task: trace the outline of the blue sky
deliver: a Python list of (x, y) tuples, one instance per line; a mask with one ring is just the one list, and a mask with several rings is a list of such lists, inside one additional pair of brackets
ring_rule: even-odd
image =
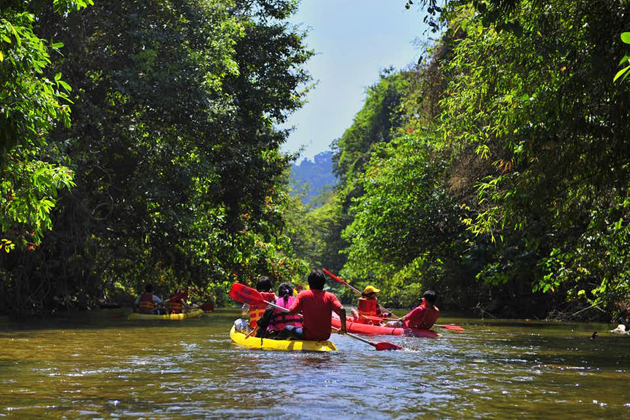
[(282, 148), (286, 152), (296, 152), (304, 145), (301, 157), (312, 159), (316, 154), (329, 149), (332, 141), (341, 136), (363, 104), (366, 88), (378, 81), (380, 71), (391, 66), (401, 69), (418, 60), (421, 53), (414, 41), (426, 38), (425, 25), (422, 21), (424, 14), (419, 8), (404, 9), (405, 0), (302, 0), (299, 11), (291, 20), (310, 30), (306, 43), (316, 54), (306, 66), (318, 85), (308, 94), (308, 103), (289, 118), (288, 125), (296, 128)]

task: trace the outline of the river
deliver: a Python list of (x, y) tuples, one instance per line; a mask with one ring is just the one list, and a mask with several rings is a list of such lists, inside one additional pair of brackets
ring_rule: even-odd
[[(255, 351), (238, 348), (229, 340), (228, 329), (240, 312), (223, 309), (202, 318), (176, 322), (127, 321), (122, 310), (106, 310), (43, 321), (15, 322), (0, 318), (0, 418), (140, 418), (163, 419), (193, 418), (366, 419), (459, 418), (581, 419), (630, 418), (630, 337), (608, 334), (609, 325), (443, 318), (439, 322), (460, 324), (466, 331), (460, 334), (441, 330), (441, 338), (371, 337), (372, 341), (388, 341), (403, 345), (406, 351), (375, 351), (373, 347), (346, 336), (331, 337), (340, 351), (323, 354)], [(598, 330), (598, 338), (590, 338)]]

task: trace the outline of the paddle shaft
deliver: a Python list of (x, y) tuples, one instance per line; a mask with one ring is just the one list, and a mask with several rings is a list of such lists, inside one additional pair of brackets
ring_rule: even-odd
[[(323, 271), (331, 277), (331, 278), (339, 283), (344, 285), (348, 287), (352, 290), (358, 295), (362, 295), (362, 292), (345, 281), (328, 270), (324, 268), (323, 267)], [(379, 306), (381, 309), (386, 311), (392, 315), (393, 320), (397, 320), (401, 319), (401, 318), (397, 316), (390, 310), (379, 304)]]
[(368, 340), (358, 336), (351, 333), (346, 333), (346, 335), (363, 342), (371, 345), (375, 347), (378, 345)]
[[(346, 332), (345, 334), (358, 340), (362, 341), (375, 347), (376, 349), (378, 344), (362, 338), (353, 334)], [(272, 303), (266, 302), (267, 303), (271, 306), (280, 310), (284, 312), (289, 312), (289, 310), (287, 309)], [(334, 327), (332, 327), (330, 328), (339, 333), (341, 330)]]
[[(358, 340), (368, 344), (372, 345), (376, 347), (376, 343), (358, 336), (354, 334), (346, 332), (345, 335), (347, 335)], [(334, 327), (332, 327), (333, 330), (341, 334), (340, 329), (338, 329)]]
[[(404, 348), (396, 344), (388, 342), (380, 342), (376, 343), (353, 334), (347, 332), (344, 334), (353, 338), (368, 344), (374, 347), (377, 351), (386, 350), (404, 350)], [(333, 327), (332, 329), (337, 332), (341, 333), (339, 329)]]
[(330, 277), (337, 282), (342, 284), (348, 287), (354, 291), (356, 293), (360, 295), (362, 294), (361, 291), (354, 287), (338, 276), (334, 274), (325, 268), (321, 269)]

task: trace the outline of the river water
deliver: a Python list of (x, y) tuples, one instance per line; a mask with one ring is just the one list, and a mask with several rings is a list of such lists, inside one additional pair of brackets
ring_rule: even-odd
[[(204, 317), (180, 322), (128, 321), (120, 310), (79, 313), (70, 318), (24, 323), (0, 320), (0, 418), (148, 418), (155, 419), (202, 418), (358, 419), (467, 418), (575, 419), (630, 418), (630, 337), (608, 334), (609, 325), (481, 320), (443, 317), (439, 322), (460, 324), (466, 331), (461, 334), (443, 331), (441, 338), (370, 337), (374, 341), (388, 341), (403, 345), (408, 350), (385, 352), (346, 336), (332, 336), (339, 350), (327, 354), (256, 351), (238, 348), (229, 340), (229, 327), (240, 312), (224, 309)], [(599, 331), (598, 338), (591, 339), (592, 332)]]

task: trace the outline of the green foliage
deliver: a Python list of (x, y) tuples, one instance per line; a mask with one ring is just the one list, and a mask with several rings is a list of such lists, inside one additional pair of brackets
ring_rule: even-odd
[(399, 106), (407, 81), (403, 74), (395, 73), (392, 68), (381, 73), (379, 82), (367, 89), (367, 96), (364, 106), (356, 115), (351, 126), (345, 131), (342, 137), (333, 142), (333, 147), (339, 150), (334, 158), (334, 168), (336, 176), (343, 182), (353, 179), (353, 174), (360, 174), (364, 166), (369, 160), (372, 145), (382, 142), (387, 142), (391, 140), (394, 130), (400, 126), (404, 114)]
[(458, 225), (457, 213), (453, 211), (453, 205), (445, 191), (441, 190), (439, 181), (444, 170), (444, 162), (429, 141), (412, 137), (403, 137), (375, 149), (361, 182), (365, 194), (354, 200), (350, 211), (354, 216), (352, 224), (346, 228), (343, 235), (351, 244), (347, 251), (349, 255), (348, 264), (355, 274), (366, 276), (370, 273), (385, 279), (412, 262), (429, 247), (439, 247), (439, 242), (448, 237), (447, 231)]
[[(34, 250), (40, 243), (45, 231), (52, 229), (51, 210), (56, 206), (58, 190), (71, 187), (73, 183), (73, 172), (62, 164), (64, 156), (54, 149), (48, 150), (46, 136), (59, 120), (66, 126), (70, 126), (69, 94), (71, 89), (59, 73), (49, 77), (46, 73), (51, 64), (50, 49), (56, 54), (64, 44), (55, 43), (48, 46), (34, 31), (35, 16), (24, 8), (25, 4), (13, 6), (9, 4), (3, 11), (0, 24), (0, 164), (3, 176), (0, 185), (0, 223), (5, 241), (10, 242), (12, 246), (3, 248), (7, 251), (14, 249), (16, 244), (22, 249)], [(55, 1), (55, 6), (59, 12), (67, 13), (69, 2)], [(85, 6), (86, 2), (78, 2), (72, 6), (77, 9)]]
[(343, 218), (342, 205), (338, 194), (328, 190), (317, 200), (322, 202), (321, 206), (314, 207), (302, 204), (299, 196), (293, 197), (285, 212), (287, 227), (287, 233), (291, 241), (292, 248), (296, 255), (303, 259), (311, 266), (322, 266), (334, 271), (340, 270), (344, 265), (346, 257), (338, 252), (345, 247), (347, 243), (340, 237), (339, 226), (345, 226)]
[[(61, 193), (53, 220), (55, 229), (46, 236), (37, 252), (19, 254), (20, 265), (2, 259), (1, 284), (6, 308), (15, 311), (44, 312), (60, 305), (89, 305), (106, 295), (138, 291), (147, 282), (153, 282), (162, 295), (177, 286), (188, 287), (200, 294), (211, 293), (222, 303), (232, 281), (252, 282), (264, 273), (278, 280), (296, 278), (305, 272), (304, 263), (294, 257), (284, 226), (282, 210), (289, 197), (284, 190), (289, 159), (278, 151), (288, 132), (274, 128), (301, 104), (309, 77), (301, 67), (312, 53), (304, 47), (303, 34), (282, 20), (296, 10), (295, 1), (152, 0), (144, 2), (116, 1), (96, 4), (75, 14), (54, 13), (83, 6), (83, 2), (58, 2), (37, 12), (37, 36), (63, 42), (63, 55), (53, 55), (48, 72), (66, 75), (52, 84), (62, 91), (71, 85), (73, 125), (52, 130), (42, 154), (63, 156), (72, 172), (43, 165), (34, 167), (31, 187), (22, 184), (14, 190), (16, 199), (42, 186), (58, 188), (71, 183), (64, 175), (75, 174), (72, 194)], [(50, 202), (38, 200), (39, 214), (45, 214)], [(42, 182), (47, 173), (58, 183)]]
[[(617, 72), (617, 73), (613, 79), (613, 81), (618, 81), (616, 80), (624, 81), (630, 72), (630, 65), (628, 65)], [(625, 32), (621, 34), (621, 39), (625, 44), (630, 44), (630, 32)], [(622, 59), (619, 64), (623, 65), (630, 62), (630, 56), (626, 54)]]
[(610, 82), (627, 77), (627, 57), (622, 60), (622, 71), (613, 64), (623, 53), (623, 45), (613, 40), (628, 28), (628, 3), (600, 1), (551, 2), (486, 0), (451, 2), (435, 13), (447, 29), (431, 51), (431, 61), (411, 71), (412, 77), (388, 75), (388, 80), (406, 80), (397, 102), (403, 107), (395, 125), (376, 115), (386, 115), (385, 84), (379, 85), (337, 146), (336, 169), (344, 182), (338, 190), (342, 204), (341, 214), (350, 207), (342, 237), (351, 242), (343, 251), (349, 256), (342, 273), (359, 284), (375, 283), (381, 286), (384, 300), (408, 305), (426, 287), (435, 287), (447, 304), (501, 308), (503, 315), (544, 316), (563, 300), (607, 309), (612, 314), (628, 300), (627, 245), (629, 166), (628, 145), (630, 121), (628, 87)]
[[(604, 2), (555, 2), (547, 12), (522, 2), (512, 15), (523, 29), (522, 35), (483, 27), (475, 15), (465, 10), (458, 27), (467, 34), (457, 45), (448, 71), (458, 77), (449, 84), (444, 101), (443, 129), (446, 136), (456, 143), (475, 143), (478, 155), (492, 162), (494, 168), (477, 186), (476, 217), (467, 220), (470, 232), (509, 244), (531, 258), (509, 261), (495, 260), (480, 274), (480, 278), (495, 284), (518, 280), (516, 273), (528, 272), (534, 289), (546, 292), (578, 287), (586, 281), (601, 285), (610, 283), (609, 277), (625, 276), (617, 268), (610, 266), (611, 271), (594, 276), (585, 268), (599, 263), (600, 252), (577, 245), (584, 240), (599, 242), (600, 234), (609, 230), (608, 208), (618, 214), (625, 214), (613, 201), (617, 195), (625, 196), (627, 188), (626, 148), (622, 145), (628, 137), (628, 112), (618, 111), (624, 108), (625, 94), (613, 88), (606, 79), (614, 70), (605, 63), (619, 48), (604, 39), (608, 34), (624, 25), (621, 8)], [(607, 194), (611, 187), (617, 193)]]
[(52, 229), (51, 210), (56, 206), (58, 190), (74, 186), (73, 174), (67, 167), (54, 165), (37, 159), (33, 154), (21, 154), (22, 150), (14, 150), (8, 154), (8, 163), (4, 171), (6, 176), (0, 185), (0, 190), (4, 199), (0, 205), (0, 224), (2, 231), (14, 238), (17, 243), (30, 250), (41, 243), (45, 231)]

